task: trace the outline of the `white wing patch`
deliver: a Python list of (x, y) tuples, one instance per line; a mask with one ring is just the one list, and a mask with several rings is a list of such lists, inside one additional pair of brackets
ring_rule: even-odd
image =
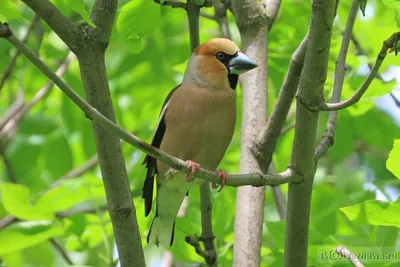
[(159, 126), (165, 115), (165, 114), (170, 102), (170, 99), (164, 106), (161, 112), (157, 123), (153, 134), (153, 140), (158, 130)]

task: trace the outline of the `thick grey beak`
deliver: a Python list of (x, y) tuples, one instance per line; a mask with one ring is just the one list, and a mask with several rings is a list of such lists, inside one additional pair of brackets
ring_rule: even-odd
[(231, 74), (238, 74), (238, 75), (246, 72), (257, 67), (257, 66), (254, 61), (253, 61), (248, 57), (246, 55), (239, 51), (236, 57), (232, 58), (229, 62), (229, 70)]

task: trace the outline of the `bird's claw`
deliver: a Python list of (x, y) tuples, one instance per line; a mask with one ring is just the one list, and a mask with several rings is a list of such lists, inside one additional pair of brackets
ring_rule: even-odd
[(188, 182), (192, 182), (194, 180), (196, 172), (200, 169), (200, 165), (190, 160), (187, 160), (186, 162), (188, 165), (188, 169), (190, 169), (190, 171), (186, 176), (186, 181)]
[(215, 189), (217, 189), (220, 185), (220, 189), (217, 191), (220, 192), (222, 190), (225, 185), (226, 182), (228, 178), (228, 176), (226, 172), (222, 170), (217, 170), (216, 173), (217, 173), (217, 177), (221, 179), (221, 183), (220, 184), (214, 183), (212, 183), (212, 188)]

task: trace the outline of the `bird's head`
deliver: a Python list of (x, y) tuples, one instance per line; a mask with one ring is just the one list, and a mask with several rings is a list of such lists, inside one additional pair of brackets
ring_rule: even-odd
[(228, 88), (235, 89), (238, 81), (238, 75), (246, 72), (258, 66), (253, 61), (240, 51), (237, 45), (228, 39), (222, 38), (213, 38), (202, 44), (195, 49), (189, 61), (184, 78), (183, 83), (189, 83), (198, 85), (205, 88), (216, 89)]

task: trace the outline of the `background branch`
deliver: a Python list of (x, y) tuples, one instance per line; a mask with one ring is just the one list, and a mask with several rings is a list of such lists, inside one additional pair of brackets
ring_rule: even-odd
[(379, 69), (381, 66), (384, 60), (387, 55), (389, 49), (393, 48), (400, 39), (400, 32), (396, 32), (390, 37), (384, 41), (381, 49), (378, 55), (374, 65), (369, 74), (363, 83), (353, 96), (346, 100), (338, 103), (321, 103), (320, 110), (325, 111), (334, 111), (346, 108), (358, 102), (366, 91), (378, 73)]
[(53, 238), (52, 237), (49, 241), (53, 246), (60, 254), (66, 263), (68, 263), (68, 265), (75, 265), (69, 257), (65, 249)]
[(355, 267), (364, 267), (364, 266), (355, 255), (356, 254), (352, 254), (346, 247), (340, 245), (335, 248), (335, 252), (339, 255), (344, 257), (348, 259), (351, 264)]
[[(205, 261), (208, 266), (218, 266), (217, 254), (214, 242), (215, 237), (214, 236), (212, 225), (212, 206), (210, 190), (210, 183), (204, 183), (200, 185), (200, 194), (201, 216), (201, 225), (202, 229), (201, 240), (204, 244), (205, 250), (201, 250), (199, 246), (195, 246), (196, 242), (188, 242), (189, 239), (185, 240), (195, 248), (197, 254), (203, 257)], [(199, 18), (201, 6), (196, 5), (194, 1), (188, 0), (186, 6), (187, 4), (187, 14), (189, 27), (190, 39), (191, 53), (199, 44)]]
[[(359, 7), (359, 0), (354, 0), (350, 10), (349, 16), (343, 36), (342, 42), (338, 58), (336, 62), (334, 85), (332, 96), (332, 103), (336, 103), (340, 101), (342, 90), (343, 85), (345, 77), (346, 65), (346, 59), (353, 29)], [(325, 133), (321, 141), (316, 149), (315, 156), (315, 160), (317, 161), (323, 156), (327, 153), (328, 149), (333, 145), (336, 131), (338, 112), (334, 111), (330, 112), (327, 124)]]
[[(0, 138), (3, 134), (2, 130), (7, 126), (9, 132), (10, 127), (15, 128), (32, 107), (38, 103), (42, 99), (47, 95), (54, 84), (51, 80), (37, 92), (30, 102), (23, 104), (18, 109), (14, 109), (7, 115), (9, 116), (4, 116), (3, 120), (0, 123)], [(69, 64), (74, 57), (74, 55), (71, 51), (66, 58), (61, 64), (59, 68), (57, 69), (56, 74), (58, 77), (62, 77), (67, 70)], [(12, 126), (8, 125), (12, 124)]]
[(79, 44), (78, 38), (82, 35), (78, 28), (78, 25), (75, 24), (66, 17), (48, 0), (44, 1), (40, 0), (21, 0), (29, 7), (47, 23), (54, 31), (70, 48), (73, 52)]
[(215, 21), (218, 23), (220, 30), (223, 36), (228, 39), (232, 39), (232, 37), (231, 33), (229, 29), (229, 26), (227, 18), (227, 9), (225, 5), (220, 1), (222, 0), (212, 0), (212, 1), (214, 8), (215, 15), (214, 16)]
[[(0, 92), (9, 76), (10, 76), (12, 70), (19, 55), (20, 55), (20, 51), (18, 49), (11, 59), (5, 70), (2, 75), (0, 79)], [(30, 34), (39, 20), (39, 16), (35, 15), (29, 25), (25, 34), (22, 38), (22, 42), (25, 43), (26, 43)]]
[[(270, 20), (266, 11), (256, 0), (234, 0), (232, 3), (232, 8), (241, 37), (242, 42), (243, 52), (257, 63), (258, 67), (251, 71), (240, 76), (242, 91), (242, 114), (241, 137), (240, 165), (239, 169), (241, 173), (252, 172), (260, 172), (257, 160), (251, 152), (251, 147), (256, 135), (267, 122), (268, 84), (268, 64), (267, 41), (269, 24)], [(234, 255), (233, 266), (260, 266), (260, 260), (262, 233), (262, 227), (264, 219), (264, 210), (265, 188), (256, 188), (248, 186), (237, 189), (235, 220), (235, 226)]]

